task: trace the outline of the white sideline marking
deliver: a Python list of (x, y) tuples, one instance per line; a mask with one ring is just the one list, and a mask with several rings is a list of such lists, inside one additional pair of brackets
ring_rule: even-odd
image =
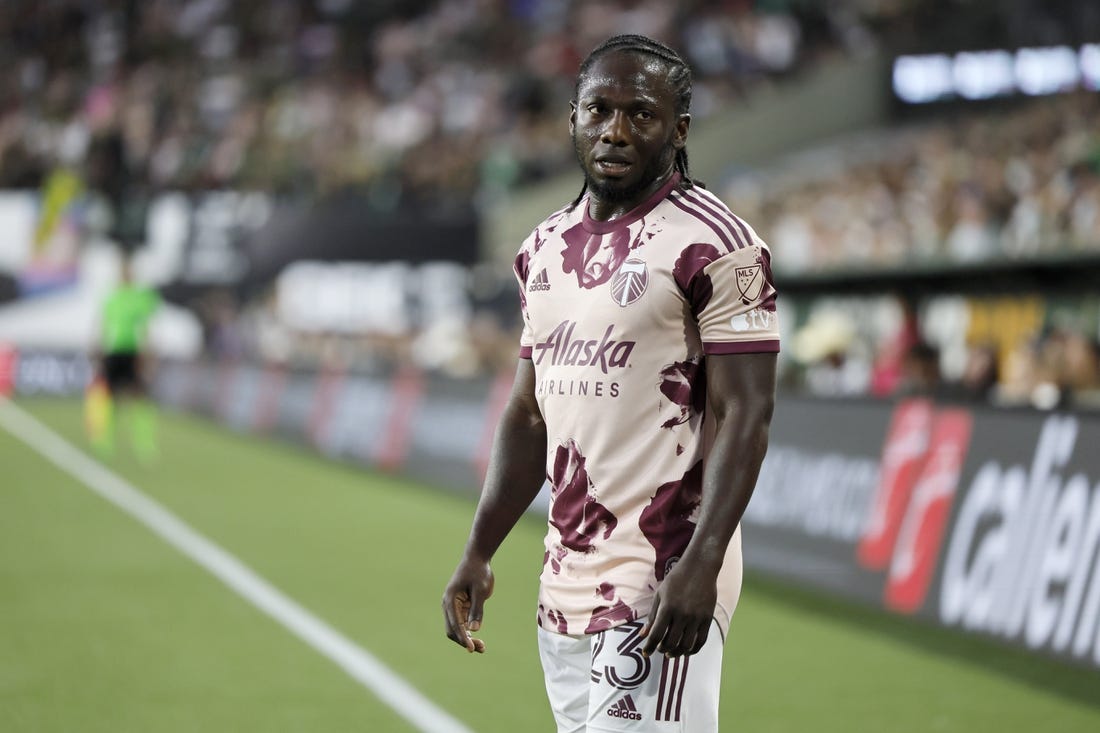
[(227, 551), (205, 537), (126, 481), (87, 456), (6, 398), (0, 397), (0, 426), (65, 472), (134, 518), (176, 549), (211, 573), (231, 589), (339, 666), (353, 678), (376, 695), (400, 716), (424, 733), (474, 733), (469, 728), (438, 707), (372, 655), (276, 588)]

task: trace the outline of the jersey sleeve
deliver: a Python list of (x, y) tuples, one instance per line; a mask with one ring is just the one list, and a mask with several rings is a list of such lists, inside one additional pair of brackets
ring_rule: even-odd
[(521, 313), (523, 326), (520, 338), (519, 358), (531, 358), (534, 343), (533, 334), (530, 324), (526, 299), (527, 283), (529, 275), (530, 252), (528, 246), (526, 241), (513, 262), (513, 271), (517, 281)]
[(700, 267), (695, 274), (691, 292), (696, 295), (692, 308), (697, 317), (704, 354), (721, 354), (778, 352), (780, 344), (778, 320), (776, 310), (776, 293), (770, 265), (770, 251), (758, 240), (749, 246), (725, 253)]

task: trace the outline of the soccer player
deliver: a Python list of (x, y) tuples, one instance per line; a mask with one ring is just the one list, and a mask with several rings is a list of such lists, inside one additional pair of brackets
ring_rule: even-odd
[(515, 261), (524, 325), (514, 387), (496, 432), (490, 465), (464, 553), (443, 595), (446, 636), (473, 653), (485, 651), (478, 633), (494, 582), (489, 560), (547, 479), (551, 496), (537, 614), (538, 641), (548, 694), (559, 731), (717, 731), (722, 643), (742, 585), (739, 521), (752, 493), (766, 448), (774, 398), (778, 331), (769, 250), (748, 225), (689, 177), (686, 148), (692, 87), (690, 69), (676, 52), (644, 36), (613, 36), (591, 52), (580, 67), (568, 124), (586, 183), (576, 200), (541, 223), (523, 244)]
[(101, 318), (100, 350), (101, 378), (106, 387), (106, 396), (92, 392), (90, 412), (99, 413), (89, 419), (93, 446), (104, 456), (113, 455), (115, 446), (115, 417), (118, 410), (125, 412), (128, 419), (132, 445), (136, 456), (145, 463), (157, 458), (156, 423), (155, 407), (149, 402), (143, 372), (143, 350), (149, 321), (159, 306), (159, 297), (154, 290), (134, 284), (129, 260), (124, 256), (119, 284), (111, 291), (104, 303)]

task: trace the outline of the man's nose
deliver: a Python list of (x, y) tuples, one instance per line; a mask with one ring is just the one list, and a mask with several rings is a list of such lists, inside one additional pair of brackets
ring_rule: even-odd
[(628, 117), (624, 112), (616, 111), (609, 115), (604, 125), (601, 137), (601, 142), (613, 145), (622, 145), (626, 143), (628, 139), (629, 129), (629, 121)]

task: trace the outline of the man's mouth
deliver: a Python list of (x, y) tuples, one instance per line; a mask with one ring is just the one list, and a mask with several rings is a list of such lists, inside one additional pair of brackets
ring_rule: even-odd
[(606, 176), (618, 177), (623, 175), (631, 168), (632, 164), (628, 159), (617, 157), (601, 157), (596, 159), (594, 167), (602, 174)]

